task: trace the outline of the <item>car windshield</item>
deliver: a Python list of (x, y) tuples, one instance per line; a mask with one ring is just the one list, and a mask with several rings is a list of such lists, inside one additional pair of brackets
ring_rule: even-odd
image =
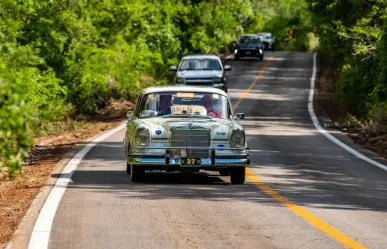
[(254, 36), (241, 36), (239, 39), (239, 43), (246, 44), (258, 44), (260, 43), (260, 39), (258, 37)]
[(192, 92), (168, 92), (164, 93), (153, 93), (145, 95), (142, 99), (138, 112), (138, 117), (143, 118), (159, 116), (160, 117), (194, 117), (209, 118), (230, 119), (231, 115), (231, 111), (228, 99), (222, 95), (210, 93)]
[(218, 60), (216, 59), (211, 59), (205, 58), (207, 59), (183, 59), (179, 71), (190, 70), (221, 70), (221, 66)]

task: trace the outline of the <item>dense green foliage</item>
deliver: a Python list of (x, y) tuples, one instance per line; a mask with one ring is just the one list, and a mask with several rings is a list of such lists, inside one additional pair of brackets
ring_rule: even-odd
[(326, 1), (314, 0), (307, 0), (310, 5), (310, 9), (313, 15), (314, 22), (319, 25), (318, 33), (320, 40), (321, 49), (328, 52), (335, 62), (337, 67), (340, 68), (340, 77), (338, 83), (338, 92), (342, 97), (347, 108), (350, 113), (358, 117), (367, 118), (371, 118), (384, 109), (387, 101), (387, 0), (358, 0), (354, 1), (342, 0), (330, 0)]
[[(278, 39), (285, 35), (285, 28), (294, 27), (304, 31), (310, 22), (304, 1), (294, 0), (273, 1), (263, 0), (86, 0), (69, 1), (25, 0), (1, 0), (0, 6), (0, 157), (5, 165), (10, 167), (12, 173), (20, 167), (20, 162), (31, 143), (31, 136), (48, 126), (81, 115), (91, 115), (97, 113), (111, 98), (132, 100), (143, 87), (156, 84), (167, 84), (169, 75), (167, 69), (172, 64), (178, 63), (181, 56), (190, 52), (224, 52), (233, 51), (232, 45), (240, 33), (266, 31), (273, 32)], [(298, 47), (305, 47), (302, 41)]]

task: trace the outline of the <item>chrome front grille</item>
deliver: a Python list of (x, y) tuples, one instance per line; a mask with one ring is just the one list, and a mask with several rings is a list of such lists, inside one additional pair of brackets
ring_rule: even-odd
[[(180, 147), (210, 147), (210, 134), (208, 130), (202, 129), (195, 129), (191, 130), (187, 129), (171, 129), (171, 136), (170, 140), (171, 146)], [(186, 149), (187, 156), (205, 158), (209, 158), (209, 151), (201, 149)]]
[(185, 78), (184, 83), (187, 85), (195, 85), (208, 86), (212, 86), (214, 84), (215, 80), (214, 76), (209, 78)]
[(185, 78), (185, 81), (213, 81), (214, 79), (214, 77), (209, 77), (205, 78), (207, 77), (203, 77), (201, 78)]

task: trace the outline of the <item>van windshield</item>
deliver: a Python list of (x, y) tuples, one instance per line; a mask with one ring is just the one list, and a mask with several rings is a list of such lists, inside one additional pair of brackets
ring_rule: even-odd
[(221, 66), (218, 60), (214, 59), (184, 59), (181, 64), (179, 71), (190, 70), (222, 70)]

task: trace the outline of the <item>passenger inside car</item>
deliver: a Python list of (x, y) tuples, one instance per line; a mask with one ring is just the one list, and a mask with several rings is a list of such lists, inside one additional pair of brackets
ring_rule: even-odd
[(211, 96), (206, 94), (206, 95), (203, 96), (202, 101), (202, 105), (207, 109), (207, 113), (208, 113), (214, 117), (217, 118), (221, 118), (221, 115), (214, 110), (213, 107), (213, 100)]

